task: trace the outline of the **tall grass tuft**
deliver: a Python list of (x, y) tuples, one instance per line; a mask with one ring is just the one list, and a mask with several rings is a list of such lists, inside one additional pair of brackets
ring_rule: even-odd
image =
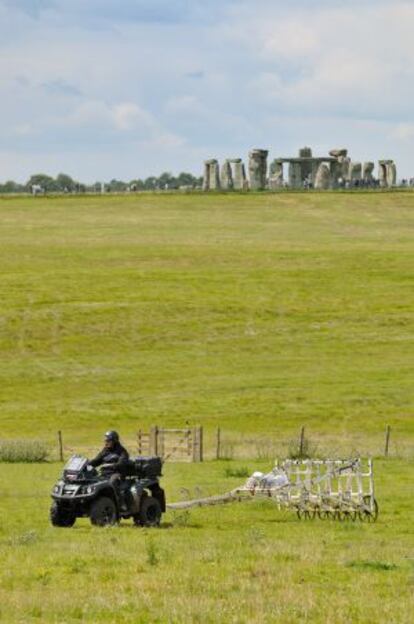
[(245, 478), (250, 476), (251, 472), (247, 467), (241, 467), (239, 468), (226, 468), (224, 472), (225, 476), (229, 478), (235, 477), (240, 478)]
[(291, 440), (288, 447), (288, 457), (291, 459), (309, 459), (316, 456), (318, 451), (318, 445), (311, 440), (308, 436), (304, 435), (302, 441)]
[(0, 462), (9, 463), (36, 463), (46, 461), (49, 451), (46, 443), (39, 440), (4, 440), (0, 442)]

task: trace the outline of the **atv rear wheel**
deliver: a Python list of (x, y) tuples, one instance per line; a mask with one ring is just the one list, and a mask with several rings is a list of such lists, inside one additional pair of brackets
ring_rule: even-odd
[(59, 527), (63, 527), (68, 528), (73, 526), (76, 520), (76, 516), (68, 510), (63, 508), (55, 501), (51, 504), (50, 513), (50, 520), (53, 526)]
[(90, 520), (93, 525), (102, 527), (115, 525), (117, 522), (117, 512), (115, 503), (111, 498), (103, 496), (92, 503), (90, 510)]
[(146, 496), (141, 499), (141, 503), (140, 510), (138, 514), (133, 517), (135, 525), (139, 526), (150, 527), (155, 527), (159, 526), (162, 513), (160, 504), (158, 500), (151, 496)]

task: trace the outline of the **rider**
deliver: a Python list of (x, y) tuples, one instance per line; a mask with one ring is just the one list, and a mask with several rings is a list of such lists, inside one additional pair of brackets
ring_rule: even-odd
[(122, 477), (124, 476), (125, 469), (129, 459), (129, 455), (126, 449), (120, 443), (119, 435), (116, 431), (110, 430), (105, 433), (104, 440), (104, 447), (96, 457), (89, 462), (89, 466), (97, 467), (103, 464), (112, 464), (113, 472), (110, 477), (110, 481), (118, 491)]

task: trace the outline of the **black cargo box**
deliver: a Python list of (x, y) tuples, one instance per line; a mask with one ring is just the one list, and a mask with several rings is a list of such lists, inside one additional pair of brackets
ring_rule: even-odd
[(148, 457), (140, 456), (131, 460), (134, 465), (134, 471), (137, 476), (142, 478), (149, 477), (157, 477), (162, 475), (162, 458), (155, 456)]

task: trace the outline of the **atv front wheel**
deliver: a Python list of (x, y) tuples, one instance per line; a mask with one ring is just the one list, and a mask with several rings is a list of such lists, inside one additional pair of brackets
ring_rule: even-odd
[(103, 496), (92, 503), (90, 510), (90, 520), (93, 525), (102, 527), (115, 525), (117, 522), (117, 513), (116, 506), (114, 502), (111, 498)]
[(52, 504), (50, 511), (50, 520), (53, 526), (59, 527), (63, 527), (68, 528), (73, 526), (76, 520), (76, 516), (71, 512), (62, 508), (55, 500)]
[(139, 526), (150, 527), (155, 527), (159, 526), (162, 513), (160, 504), (158, 500), (151, 496), (146, 496), (142, 498), (141, 503), (139, 514), (138, 514), (133, 517), (135, 525)]

